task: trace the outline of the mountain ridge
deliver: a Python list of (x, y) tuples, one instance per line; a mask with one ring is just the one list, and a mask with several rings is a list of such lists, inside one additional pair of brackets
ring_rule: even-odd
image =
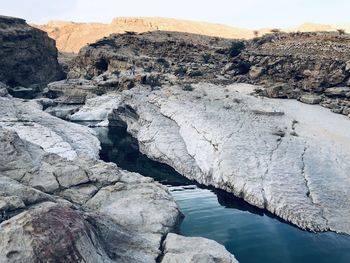
[[(77, 53), (84, 46), (89, 43), (93, 43), (97, 40), (113, 33), (123, 33), (130, 31), (141, 33), (151, 31), (165, 31), (184, 32), (225, 38), (238, 39), (250, 39), (258, 35), (259, 36), (270, 32), (271, 28), (253, 30), (249, 29), (238, 28), (218, 23), (205, 22), (158, 17), (116, 17), (109, 24), (93, 22), (89, 23), (82, 22), (64, 21), (56, 20), (50, 21), (46, 24), (40, 25), (33, 24), (32, 26), (36, 27), (48, 33), (50, 37), (56, 40), (58, 50), (62, 52)], [(295, 28), (280, 29), (287, 32), (299, 31), (303, 32), (328, 31), (334, 31), (341, 28), (350, 33), (350, 26), (342, 25), (344, 26), (312, 23), (308, 22), (302, 24)]]

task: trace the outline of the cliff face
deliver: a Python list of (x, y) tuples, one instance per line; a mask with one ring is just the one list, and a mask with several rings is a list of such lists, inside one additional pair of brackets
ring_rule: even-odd
[(119, 78), (127, 76), (133, 79), (133, 81), (156, 86), (161, 83), (176, 82), (188, 83), (202, 81), (213, 81), (217, 80), (217, 75), (227, 63), (227, 54), (231, 46), (234, 41), (225, 39), (186, 33), (168, 32), (150, 32), (138, 34), (114, 34), (106, 38), (100, 40), (81, 49), (69, 74), (69, 78), (74, 78), (81, 77), (89, 79), (96, 77), (103, 73), (112, 75)]
[(46, 84), (52, 81), (60, 79), (64, 76), (57, 61), (57, 50), (55, 46), (55, 41), (47, 36), (47, 33), (26, 24), (25, 20), (11, 17), (0, 16), (0, 80), (12, 87), (20, 86), (27, 87), (33, 84)]

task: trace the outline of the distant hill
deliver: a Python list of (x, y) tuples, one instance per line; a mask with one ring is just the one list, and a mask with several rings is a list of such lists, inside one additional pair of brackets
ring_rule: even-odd
[[(32, 25), (48, 33), (50, 37), (55, 39), (58, 50), (62, 52), (72, 52), (76, 53), (84, 46), (89, 43), (92, 43), (99, 39), (114, 33), (123, 33), (128, 31), (139, 32), (137, 33), (152, 31), (166, 31), (185, 32), (225, 38), (235, 38), (248, 39), (255, 36), (256, 32), (260, 36), (271, 31), (269, 28), (265, 29), (256, 30), (255, 34), (253, 30), (235, 28), (227, 25), (176, 19), (155, 17), (117, 17), (110, 24), (96, 23), (82, 23), (59, 21), (52, 21), (44, 25)], [(281, 29), (286, 32), (299, 31), (304, 32), (308, 31), (312, 32), (317, 31), (334, 31), (340, 28), (350, 32), (350, 25), (340, 25), (336, 26), (311, 23), (305, 23), (296, 28), (286, 29)]]
[(116, 18), (110, 24), (92, 23), (81, 23), (57, 21), (52, 21), (45, 25), (32, 25), (48, 33), (50, 37), (54, 38), (56, 40), (58, 49), (63, 52), (73, 52), (77, 53), (80, 49), (82, 47), (88, 43), (92, 43), (99, 39), (112, 33), (122, 33), (127, 31), (142, 32), (155, 31), (159, 30), (166, 31), (185, 32), (219, 37), (228, 38), (243, 38), (247, 39), (253, 37), (253, 32), (250, 30), (239, 29), (224, 25), (210, 23), (164, 18), (153, 18), (131, 17), (122, 17)]

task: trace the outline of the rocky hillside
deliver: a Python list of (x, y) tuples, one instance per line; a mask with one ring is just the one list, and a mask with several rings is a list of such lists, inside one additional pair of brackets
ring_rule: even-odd
[(57, 51), (54, 40), (48, 37), (47, 33), (30, 26), (22, 19), (0, 16), (0, 81), (4, 82), (11, 87), (15, 87), (19, 86), (27, 88), (33, 84), (44, 85), (55, 80), (62, 79), (64, 76), (57, 61)]
[(124, 89), (133, 87), (134, 83), (138, 83), (149, 84), (153, 86), (158, 86), (161, 84), (177, 82), (197, 82), (201, 80), (216, 81), (221, 81), (217, 76), (228, 61), (228, 56), (232, 43), (236, 41), (186, 33), (166, 32), (159, 31), (139, 34), (130, 33), (126, 34), (114, 34), (107, 38), (102, 39), (81, 49), (69, 74), (69, 78), (83, 78), (90, 79), (105, 74), (104, 78), (110, 80), (106, 85)]
[(283, 33), (267, 35), (245, 43), (245, 47), (239, 55), (231, 58), (229, 66), (230, 70), (226, 73), (227, 77), (235, 80), (235, 81), (259, 84), (265, 87), (261, 94), (275, 98), (294, 98), (310, 104), (319, 104), (332, 109), (332, 111), (346, 115), (350, 115), (350, 35), (332, 32), (324, 33)]
[(132, 33), (111, 35), (83, 48), (70, 68), (69, 77), (91, 79), (100, 87), (115, 89), (130, 89), (137, 83), (158, 86), (166, 84), (180, 84), (185, 85), (202, 81), (220, 84), (227, 84), (235, 82), (240, 82), (260, 85), (258, 94), (274, 98), (293, 98), (309, 104), (318, 104), (330, 108), (333, 112), (350, 115), (350, 35), (336, 32), (294, 33), (280, 33), (268, 34), (262, 37), (244, 41), (204, 36), (186, 33), (164, 32), (149, 32), (140, 34)]
[(116, 18), (110, 24), (94, 23), (81, 23), (57, 21), (52, 21), (45, 25), (33, 25), (36, 27), (47, 32), (50, 36), (56, 40), (58, 49), (62, 52), (73, 52), (78, 53), (79, 50), (88, 43), (92, 43), (101, 38), (108, 36), (113, 33), (124, 33), (128, 31), (138, 32), (139, 33), (153, 31), (168, 31), (183, 32), (228, 38), (249, 38), (253, 37), (253, 32), (250, 30), (239, 29), (224, 25), (210, 23), (164, 18), (128, 17), (122, 17)]

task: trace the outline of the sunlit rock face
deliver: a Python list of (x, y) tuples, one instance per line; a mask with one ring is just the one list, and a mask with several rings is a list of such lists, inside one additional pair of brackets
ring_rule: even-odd
[(142, 86), (124, 92), (124, 111), (119, 108), (120, 116), (128, 125), (128, 130), (138, 139), (141, 151), (151, 158), (168, 164), (185, 176), (206, 185), (211, 185), (231, 192), (257, 207), (264, 208), (284, 219), (304, 229), (315, 231), (331, 230), (350, 234), (349, 223), (350, 208), (348, 200), (349, 196), (350, 143), (350, 123), (346, 116), (336, 115), (321, 107), (303, 104), (296, 101), (288, 101), (259, 98), (236, 91), (249, 90), (246, 85), (219, 86), (202, 83), (194, 86), (192, 91), (184, 90), (178, 86), (164, 87), (158, 90), (152, 90)]

